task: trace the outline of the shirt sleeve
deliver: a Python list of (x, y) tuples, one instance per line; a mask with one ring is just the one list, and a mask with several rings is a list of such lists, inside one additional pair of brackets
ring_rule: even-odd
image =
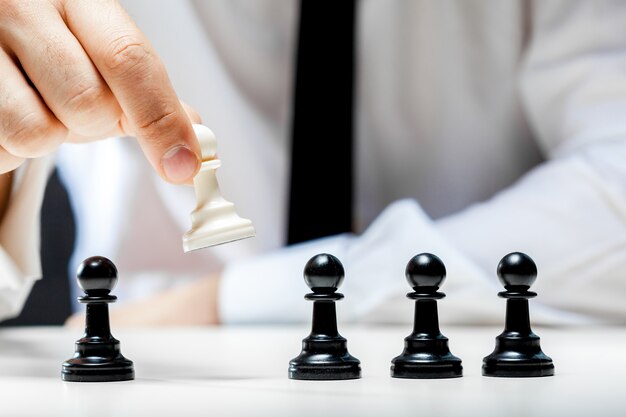
[(483, 270), (491, 272), (493, 276), (500, 258), (508, 252), (521, 251), (530, 255), (537, 263), (539, 274), (533, 289), (540, 295), (532, 302), (559, 311), (562, 319), (578, 317), (575, 321), (625, 322), (626, 316), (624, 271), (626, 267), (626, 163), (626, 136), (625, 139), (598, 143), (544, 164), (523, 177), (512, 187), (497, 194), (492, 199), (437, 222), (437, 228), (448, 241), (476, 263)]
[(550, 2), (536, 1), (532, 2), (531, 36), (520, 74), (520, 98), (532, 129), (548, 160), (509, 188), (488, 201), (436, 222), (439, 229), (451, 243), (484, 269), (496, 267), (499, 255), (514, 250), (528, 251), (538, 264), (539, 275), (534, 288), (540, 295), (533, 304), (539, 303), (569, 315), (580, 315), (604, 322), (623, 323), (626, 318), (623, 272), (626, 264), (626, 85), (626, 3), (608, 1), (559, 0)]
[(11, 194), (4, 217), (0, 226), (0, 321), (19, 315), (35, 281), (41, 278), (40, 243), (40, 212), (44, 193), (54, 162), (53, 156), (29, 160), (15, 171)]

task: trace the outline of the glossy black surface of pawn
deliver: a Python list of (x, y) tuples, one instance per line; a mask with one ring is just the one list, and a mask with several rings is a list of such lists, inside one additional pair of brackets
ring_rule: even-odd
[(327, 254), (319, 254), (310, 259), (304, 267), (304, 279), (306, 283), (314, 292), (305, 295), (305, 299), (313, 301), (312, 329), (310, 335), (302, 340), (302, 350), (300, 354), (289, 362), (288, 375), (290, 379), (305, 380), (332, 380), (355, 379), (361, 377), (361, 362), (347, 351), (347, 340), (339, 334), (337, 327), (337, 321), (335, 301), (343, 298), (343, 294), (335, 293), (343, 281), (344, 271), (342, 264), (335, 256)]
[(62, 364), (62, 379), (66, 381), (79, 382), (101, 382), (134, 380), (134, 366), (132, 361), (124, 357), (121, 353), (119, 341), (112, 336), (110, 329), (108, 303), (115, 302), (116, 297), (109, 294), (117, 282), (117, 270), (114, 265), (109, 259), (97, 256), (88, 258), (79, 266), (77, 273), (78, 284), (84, 291), (86, 295), (78, 298), (79, 302), (86, 304), (85, 334), (77, 342), (74, 356)]
[(543, 352), (540, 345), (540, 339), (531, 329), (528, 299), (535, 297), (536, 293), (529, 291), (537, 276), (537, 268), (535, 263), (528, 255), (518, 252), (514, 252), (505, 256), (498, 265), (497, 272), (499, 278), (506, 290), (498, 294), (501, 298), (506, 298), (506, 315), (504, 331), (496, 339), (496, 345), (494, 351), (483, 359), (482, 372), (484, 376), (503, 377), (538, 377), (554, 375), (554, 367), (552, 359)]
[(391, 361), (391, 376), (398, 378), (429, 379), (462, 377), (462, 361), (450, 352), (447, 338), (440, 332), (437, 305), (437, 299), (442, 299), (446, 295), (437, 291), (445, 279), (446, 271), (443, 262), (435, 255), (428, 253), (423, 253), (415, 256), (408, 262), (405, 273), (407, 281), (414, 291), (406, 296), (415, 300), (415, 308), (413, 332), (404, 339), (404, 349), (402, 353)]
[(106, 258), (98, 256), (94, 256), (84, 260), (79, 266), (77, 270), (77, 281), (80, 288), (84, 291), (87, 296), (105, 296), (109, 294), (117, 283), (118, 277), (118, 271), (114, 264)]

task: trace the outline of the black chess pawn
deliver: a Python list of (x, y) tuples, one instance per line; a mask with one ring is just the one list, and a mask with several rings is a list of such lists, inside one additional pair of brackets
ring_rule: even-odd
[(309, 260), (304, 269), (304, 279), (306, 283), (313, 292), (305, 295), (305, 299), (313, 301), (312, 329), (310, 335), (302, 340), (302, 350), (300, 355), (290, 361), (288, 373), (290, 379), (309, 380), (331, 380), (354, 379), (361, 377), (361, 367), (358, 359), (349, 354), (347, 347), (347, 340), (338, 333), (335, 301), (342, 299), (344, 295), (336, 292), (344, 278), (344, 269), (341, 263), (335, 256), (327, 254), (319, 254)]
[(437, 300), (446, 297), (444, 293), (438, 291), (446, 276), (446, 270), (442, 261), (435, 255), (428, 253), (423, 253), (415, 256), (408, 263), (405, 271), (406, 279), (415, 292), (407, 293), (408, 298), (415, 300), (414, 321), (413, 332), (404, 339), (404, 349), (402, 353), (391, 361), (391, 376), (399, 378), (429, 379), (462, 377), (462, 361), (451, 353), (448, 346), (448, 338), (440, 333), (437, 305)]
[(119, 341), (112, 336), (110, 330), (108, 304), (116, 301), (117, 297), (109, 294), (117, 282), (117, 270), (114, 264), (107, 258), (95, 256), (83, 261), (79, 267), (77, 273), (78, 284), (82, 288), (86, 295), (78, 298), (79, 302), (86, 304), (86, 319), (84, 336), (76, 342), (76, 351), (72, 358), (63, 363), (62, 370), (62, 379), (66, 381), (83, 382), (95, 382), (122, 381), (134, 379), (134, 371), (133, 362), (127, 359), (121, 354)]
[(537, 296), (535, 292), (528, 291), (537, 277), (537, 268), (535, 263), (528, 255), (518, 252), (514, 252), (505, 256), (500, 262), (497, 268), (497, 274), (506, 291), (498, 293), (499, 297), (506, 298), (506, 315), (504, 331), (496, 339), (495, 351), (483, 359), (482, 373), (486, 376), (503, 377), (537, 377), (554, 375), (554, 366), (551, 358), (545, 355), (540, 346), (540, 338), (531, 330), (528, 299)]

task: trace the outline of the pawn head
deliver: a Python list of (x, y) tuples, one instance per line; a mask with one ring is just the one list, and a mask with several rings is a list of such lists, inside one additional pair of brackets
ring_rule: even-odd
[(193, 128), (201, 148), (201, 155), (202, 161), (207, 161), (215, 158), (217, 154), (217, 140), (213, 132), (207, 127), (203, 125), (199, 124), (193, 124), (192, 126)]
[(444, 281), (446, 276), (446, 270), (444, 265), (440, 258), (430, 253), (421, 253), (409, 260), (405, 270), (405, 274), (408, 284), (417, 292), (436, 292)]
[(83, 291), (89, 296), (107, 296), (117, 283), (117, 270), (114, 264), (107, 258), (100, 256), (94, 256), (86, 259), (78, 266), (77, 275), (78, 284)]
[(333, 255), (323, 253), (312, 257), (306, 264), (304, 270), (304, 279), (306, 284), (314, 293), (325, 294), (331, 294), (337, 291), (344, 278), (344, 269), (340, 261)]
[(497, 268), (497, 274), (501, 283), (503, 284), (506, 290), (513, 291), (525, 291), (529, 289), (536, 280), (537, 272), (537, 268), (535, 262), (526, 254), (519, 252), (512, 252), (503, 257)]

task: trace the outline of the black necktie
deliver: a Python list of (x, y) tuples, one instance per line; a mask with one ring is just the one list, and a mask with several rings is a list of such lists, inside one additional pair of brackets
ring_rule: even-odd
[(288, 233), (288, 245), (320, 237), (352, 231), (353, 174), (353, 89), (354, 78), (355, 0), (341, 0), (330, 2), (315, 0), (301, 0), (297, 51), (292, 133), (292, 153)]

